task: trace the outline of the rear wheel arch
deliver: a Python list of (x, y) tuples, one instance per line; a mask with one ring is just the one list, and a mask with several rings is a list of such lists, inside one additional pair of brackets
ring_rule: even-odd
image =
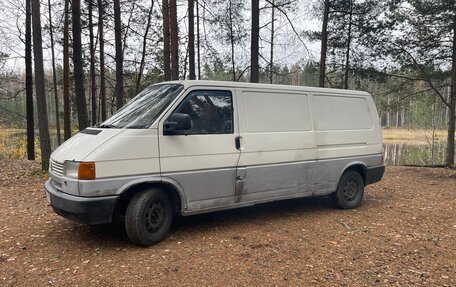
[(347, 166), (343, 171), (340, 176), (339, 181), (340, 183), (340, 180), (344, 175), (345, 174), (350, 171), (354, 171), (358, 173), (362, 178), (364, 182), (364, 185), (366, 185), (367, 169), (367, 167), (362, 163), (355, 163)]

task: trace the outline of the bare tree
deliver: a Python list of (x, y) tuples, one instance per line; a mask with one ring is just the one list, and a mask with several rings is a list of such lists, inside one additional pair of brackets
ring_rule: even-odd
[(194, 25), (194, 0), (188, 0), (188, 22), (189, 20), (188, 29), (188, 42), (189, 64), (189, 79), (193, 81), (196, 77), (195, 72), (195, 56)]
[(79, 130), (85, 129), (88, 125), (87, 109), (86, 102), (84, 84), (84, 75), (82, 55), (81, 32), (81, 21), (80, 0), (72, 0), (72, 22), (73, 32), (72, 30), (73, 38), (73, 52), (74, 74), (75, 88), (76, 102), (78, 117)]
[(51, 59), (52, 63), (53, 81), (54, 100), (55, 102), (56, 124), (57, 138), (57, 142), (59, 146), (61, 143), (60, 125), (59, 114), (59, 102), (57, 88), (56, 70), (55, 65), (54, 41), (53, 34), (52, 16), (51, 9), (51, 2), (52, 1), (48, 0), (49, 25), (50, 34), (51, 48)]
[(274, 45), (275, 19), (275, 0), (270, 0), (272, 1), (271, 10), (271, 26), (270, 45), (270, 53), (269, 72), (269, 83), (273, 84), (273, 63), (274, 57), (273, 59), (274, 53)]
[(349, 23), (348, 21), (348, 32), (346, 48), (346, 60), (345, 64), (344, 83), (344, 89), (348, 89), (348, 82), (350, 59), (350, 49), (352, 38), (352, 30), (353, 10), (353, 0), (350, 0)]
[(140, 66), (136, 82), (136, 93), (138, 93), (140, 89), (140, 87), (142, 75), (144, 71), (145, 61), (147, 41), (148, 33), (150, 29), (151, 21), (153, 10), (154, 1), (152, 0), (151, 1), (151, 5), (148, 14), (147, 23), (143, 38), (142, 52), (141, 57)]
[(199, 8), (199, 4), (198, 0), (194, 0), (196, 1), (196, 9), (197, 17), (196, 15), (197, 23), (197, 56), (198, 60), (197, 64), (198, 68), (198, 79), (201, 79), (201, 66), (200, 47), (200, 23)]
[(171, 45), (170, 49), (171, 59), (171, 80), (179, 80), (179, 63), (178, 44), (179, 46), (178, 39), (178, 34), (177, 11), (177, 7), (176, 0), (169, 0), (169, 8), (170, 30), (170, 35)]
[(35, 69), (35, 85), (37, 102), (38, 122), (40, 138), (41, 158), (41, 165), (43, 170), (47, 170), (49, 167), (49, 158), (51, 153), (50, 138), (48, 122), (47, 106), (46, 102), (45, 85), (45, 81), (43, 61), (41, 26), (40, 1), (32, 1), (31, 5), (32, 11), (33, 39), (33, 45)]
[(163, 0), (162, 5), (163, 9), (162, 7), (163, 14), (162, 12), (163, 24), (163, 40), (164, 44), (163, 53), (164, 73), (164, 77), (166, 81), (172, 80), (171, 79), (171, 73), (170, 52), (170, 26), (169, 9), (169, 5), (168, 0)]
[(105, 121), (107, 116), (106, 103), (106, 90), (105, 67), (104, 43), (104, 5), (103, 0), (98, 0), (98, 6), (99, 16), (98, 20), (99, 42), (100, 64), (100, 97), (101, 117), (101, 121)]
[(64, 140), (70, 139), (71, 135), (70, 108), (70, 95), (69, 97), (70, 89), (70, 84), (69, 75), (70, 73), (69, 56), (69, 0), (65, 0), (64, 22), (63, 43), (63, 91), (64, 113)]
[(445, 162), (447, 166), (454, 166), (455, 158), (455, 146), (456, 112), (456, 13), (453, 18), (452, 29), (453, 27), (452, 51), (451, 62), (452, 60), (451, 79), (451, 89), (448, 108), (449, 108), (449, 121), (447, 143), (447, 153)]
[(251, 15), (252, 19), (251, 36), (251, 65), (250, 82), (258, 83), (259, 79), (259, 63), (258, 65), (259, 57), (259, 4), (259, 0), (252, 0), (252, 10)]
[(233, 81), (237, 81), (236, 73), (235, 56), (234, 44), (235, 44), (233, 24), (233, 5), (232, 0), (229, 0), (228, 16), (228, 22), (229, 36), (231, 55), (232, 75), (232, 79)]
[(114, 10), (115, 42), (115, 46), (116, 54), (115, 58), (116, 66), (116, 81), (115, 90), (116, 108), (119, 109), (122, 107), (123, 103), (123, 64), (122, 41), (122, 32), (121, 17), (120, 4), (120, 0), (114, 0)]
[(26, 76), (25, 80), (26, 94), (26, 111), (27, 133), (27, 156), (28, 160), (35, 160), (35, 152), (34, 139), (35, 135), (34, 130), (34, 118), (33, 95), (33, 82), (32, 59), (32, 27), (31, 22), (32, 18), (31, 11), (31, 0), (26, 0), (26, 23), (25, 46), (25, 58)]
[(328, 41), (328, 30), (327, 32), (329, 13), (329, 0), (325, 0), (324, 5), (324, 12), (322, 28), (321, 41), (321, 46), (320, 65), (319, 84), (320, 88), (325, 86), (326, 62), (326, 58)]
[(96, 93), (97, 89), (96, 85), (95, 62), (95, 48), (94, 44), (93, 21), (93, 0), (88, 0), (89, 35), (90, 47), (90, 67), (91, 89), (91, 102), (92, 106), (91, 111), (91, 124), (94, 125), (97, 121), (97, 108)]

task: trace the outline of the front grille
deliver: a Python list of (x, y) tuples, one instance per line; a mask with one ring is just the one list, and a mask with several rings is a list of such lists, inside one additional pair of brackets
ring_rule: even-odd
[(64, 164), (62, 163), (60, 163), (51, 159), (50, 164), (51, 162), (51, 172), (56, 175), (59, 176), (63, 176), (63, 172)]

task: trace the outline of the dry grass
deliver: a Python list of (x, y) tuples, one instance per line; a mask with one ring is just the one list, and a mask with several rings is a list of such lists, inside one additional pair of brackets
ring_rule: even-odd
[[(382, 131), (383, 139), (384, 143), (406, 143), (419, 145), (432, 143), (433, 129), (417, 129), (395, 128), (383, 128)], [(447, 131), (443, 129), (438, 129), (434, 131), (435, 135), (435, 140), (439, 142), (446, 141)]]

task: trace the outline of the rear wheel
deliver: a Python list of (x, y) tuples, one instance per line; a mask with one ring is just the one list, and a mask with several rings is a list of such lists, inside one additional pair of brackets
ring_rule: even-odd
[(151, 189), (145, 190), (134, 195), (128, 204), (125, 217), (125, 228), (129, 238), (135, 244), (143, 246), (149, 246), (164, 239), (169, 231), (172, 223), (174, 213), (172, 203), (169, 197), (160, 189), (153, 188)]
[(364, 181), (361, 175), (357, 171), (351, 170), (344, 173), (340, 180), (337, 190), (333, 195), (333, 196), (338, 207), (345, 209), (349, 209), (358, 207), (361, 203), (363, 197), (364, 191)]

